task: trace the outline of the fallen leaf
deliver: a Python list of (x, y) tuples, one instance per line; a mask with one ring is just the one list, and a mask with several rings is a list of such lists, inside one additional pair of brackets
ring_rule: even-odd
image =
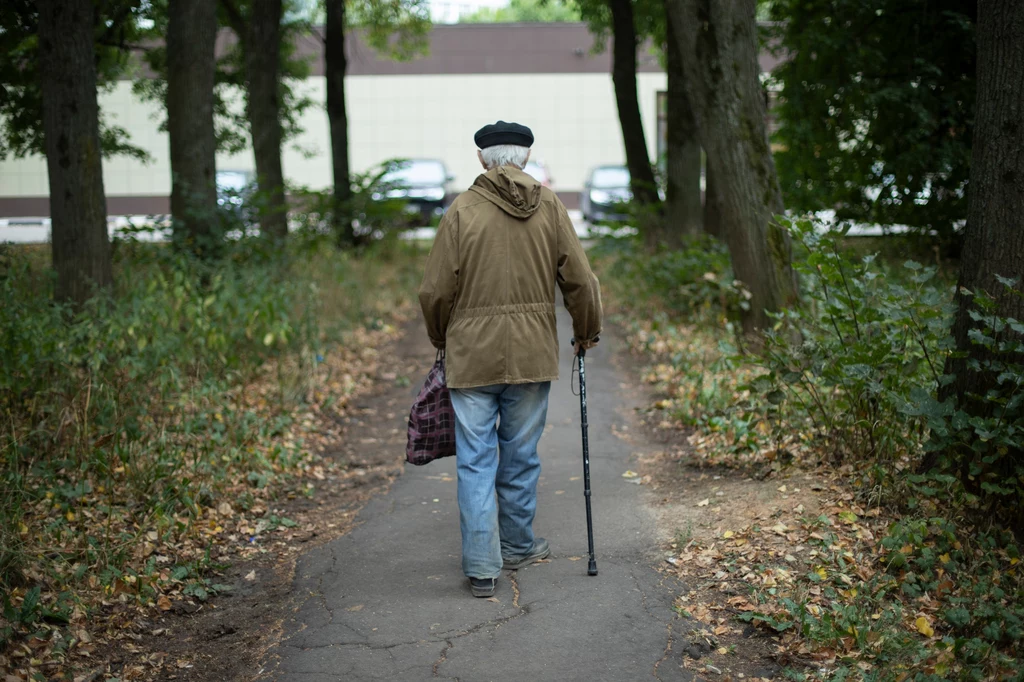
[(704, 507), (709, 505), (711, 499), (707, 498), (697, 503), (698, 504), (696, 506), (700, 507)]
[(254, 569), (244, 576), (244, 580), (251, 582), (255, 581), (256, 579), (256, 573)]
[(358, 605), (356, 605), (349, 607), (348, 607), (344, 610), (351, 612), (356, 612), (362, 610), (364, 607), (363, 603)]
[(729, 530), (730, 531), (725, 531), (722, 536), (724, 539), (728, 539), (733, 537), (735, 534), (733, 531)]
[(496, 603), (500, 603), (500, 601), (495, 597), (491, 597), (486, 600), (488, 601)]
[(167, 611), (172, 608), (172, 604), (169, 598), (165, 595), (161, 595), (157, 600), (156, 604), (159, 609), (163, 611)]
[(626, 470), (622, 475), (623, 478), (632, 479), (632, 478), (636, 478), (640, 475), (639, 474), (631, 470)]
[(923, 635), (930, 638), (930, 637), (934, 636), (934, 630), (931, 626), (927, 618), (923, 616), (919, 616), (915, 621), (915, 625), (918, 631)]

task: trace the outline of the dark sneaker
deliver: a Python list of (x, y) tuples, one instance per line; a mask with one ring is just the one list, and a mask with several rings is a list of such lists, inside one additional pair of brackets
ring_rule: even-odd
[(474, 597), (483, 598), (493, 596), (495, 593), (497, 578), (469, 578), (471, 590)]
[(536, 538), (532, 550), (527, 554), (523, 556), (513, 557), (503, 557), (503, 568), (509, 570), (515, 570), (526, 566), (537, 561), (545, 558), (550, 555), (550, 550), (548, 542), (542, 538)]

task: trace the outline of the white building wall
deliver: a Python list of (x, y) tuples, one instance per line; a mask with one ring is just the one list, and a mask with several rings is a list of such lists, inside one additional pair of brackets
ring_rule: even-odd
[[(591, 166), (625, 161), (610, 74), (597, 73), (580, 74), (400, 75), (353, 76), (347, 79), (352, 170), (360, 172), (391, 158), (429, 157), (442, 159), (455, 177), (455, 188), (467, 188), (480, 171), (471, 136), (482, 125), (501, 119), (527, 124), (535, 133), (534, 157), (547, 163), (558, 191), (579, 191)], [(105, 190), (108, 196), (168, 196), (171, 190), (167, 134), (157, 129), (163, 114), (155, 104), (142, 102), (132, 94), (130, 82), (122, 82), (99, 99), (104, 117), (128, 130), (133, 143), (147, 150), (154, 160), (148, 165), (121, 156), (104, 162)], [(288, 183), (316, 188), (330, 187), (332, 179), (326, 114), (322, 106), (313, 106), (302, 117), (303, 136), (285, 146), (284, 169)], [(0, 161), (0, 197), (40, 197), (49, 194), (44, 158)], [(664, 73), (638, 74), (638, 92), (649, 152), (654, 159), (656, 139), (656, 93), (667, 86)], [(251, 150), (239, 155), (218, 157), (219, 169), (254, 169)], [(326, 97), (323, 78), (312, 78), (305, 84), (310, 96), (321, 104)]]

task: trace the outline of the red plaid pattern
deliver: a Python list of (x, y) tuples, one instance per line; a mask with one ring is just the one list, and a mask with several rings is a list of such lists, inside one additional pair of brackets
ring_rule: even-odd
[(408, 436), (406, 458), (408, 462), (414, 465), (423, 465), (442, 457), (456, 455), (455, 434), (455, 413), (445, 379), (444, 356), (440, 354), (426, 379), (425, 383), (412, 406), (408, 424)]

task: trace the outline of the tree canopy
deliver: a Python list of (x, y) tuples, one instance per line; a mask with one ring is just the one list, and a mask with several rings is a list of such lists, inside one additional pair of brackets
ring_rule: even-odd
[(770, 9), (785, 62), (773, 73), (782, 89), (776, 113), (781, 125), (774, 139), (781, 148), (776, 156), (787, 205), (800, 210), (836, 209), (840, 218), (885, 224), (903, 224), (948, 235), (966, 216), (966, 184), (969, 174), (975, 98), (975, 46), (976, 0), (868, 0), (775, 0)]
[[(38, 7), (34, 0), (5, 0), (0, 6), (0, 54), (6, 55), (0, 66), (0, 159), (44, 154), (42, 123), (42, 100), (39, 71)], [(141, 35), (140, 21), (144, 13), (142, 0), (111, 0), (97, 10), (95, 25), (97, 86), (100, 91), (107, 91), (130, 72), (132, 66), (130, 51)], [(126, 155), (142, 160), (150, 158), (144, 150), (131, 144), (126, 130), (104, 118), (101, 110), (100, 131), (102, 150), (105, 156)]]

